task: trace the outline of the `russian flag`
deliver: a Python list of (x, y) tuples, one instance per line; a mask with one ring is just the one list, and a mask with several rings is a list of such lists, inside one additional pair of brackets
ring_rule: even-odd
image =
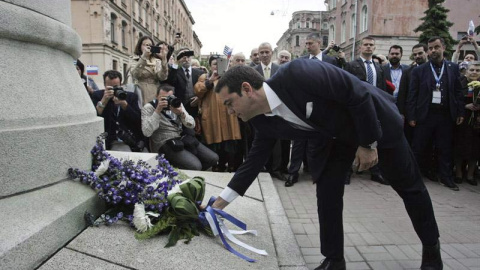
[(87, 66), (86, 69), (87, 75), (98, 75), (99, 70), (98, 66), (90, 65), (92, 66)]

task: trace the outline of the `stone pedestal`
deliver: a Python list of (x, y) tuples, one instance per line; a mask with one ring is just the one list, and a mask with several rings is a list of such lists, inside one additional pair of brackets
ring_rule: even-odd
[(0, 218), (2, 222), (0, 226), (0, 263), (4, 269), (30, 269), (36, 266), (82, 230), (83, 226), (70, 226), (71, 223), (82, 224), (79, 220), (95, 199), (95, 192), (87, 188), (72, 188), (70, 183), (66, 183), (67, 169), (72, 166), (88, 169), (92, 158), (89, 152), (95, 142), (95, 137), (103, 131), (103, 119), (97, 117), (94, 108), (74, 66), (74, 60), (80, 56), (82, 44), (80, 38), (71, 27), (70, 0), (12, 0), (4, 1), (0, 0), (0, 49), (1, 53), (0, 70), (1, 77), (0, 82), (1, 95), (0, 102)]

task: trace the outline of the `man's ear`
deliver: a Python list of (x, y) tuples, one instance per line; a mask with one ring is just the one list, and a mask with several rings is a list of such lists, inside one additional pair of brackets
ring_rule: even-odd
[(247, 82), (243, 82), (241, 86), (241, 91), (243, 92), (248, 96), (250, 96), (252, 94), (253, 90), (251, 85)]

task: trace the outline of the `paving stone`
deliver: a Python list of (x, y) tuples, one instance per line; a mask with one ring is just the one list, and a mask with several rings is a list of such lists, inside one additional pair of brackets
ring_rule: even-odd
[(344, 250), (345, 258), (347, 262), (351, 262), (364, 261), (364, 259), (355, 247), (345, 247)]

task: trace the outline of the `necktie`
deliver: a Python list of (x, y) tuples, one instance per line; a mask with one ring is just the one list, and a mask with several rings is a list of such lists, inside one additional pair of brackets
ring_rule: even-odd
[(368, 60), (365, 61), (365, 62), (367, 65), (367, 81), (368, 83), (373, 85), (373, 71), (370, 65), (372, 62)]
[(319, 59), (315, 56), (314, 56), (310, 59)]
[(265, 67), (264, 71), (264, 75), (265, 79), (269, 79), (270, 77), (270, 69), (269, 67)]
[(185, 74), (188, 80), (189, 79), (190, 79), (189, 69), (185, 69)]

